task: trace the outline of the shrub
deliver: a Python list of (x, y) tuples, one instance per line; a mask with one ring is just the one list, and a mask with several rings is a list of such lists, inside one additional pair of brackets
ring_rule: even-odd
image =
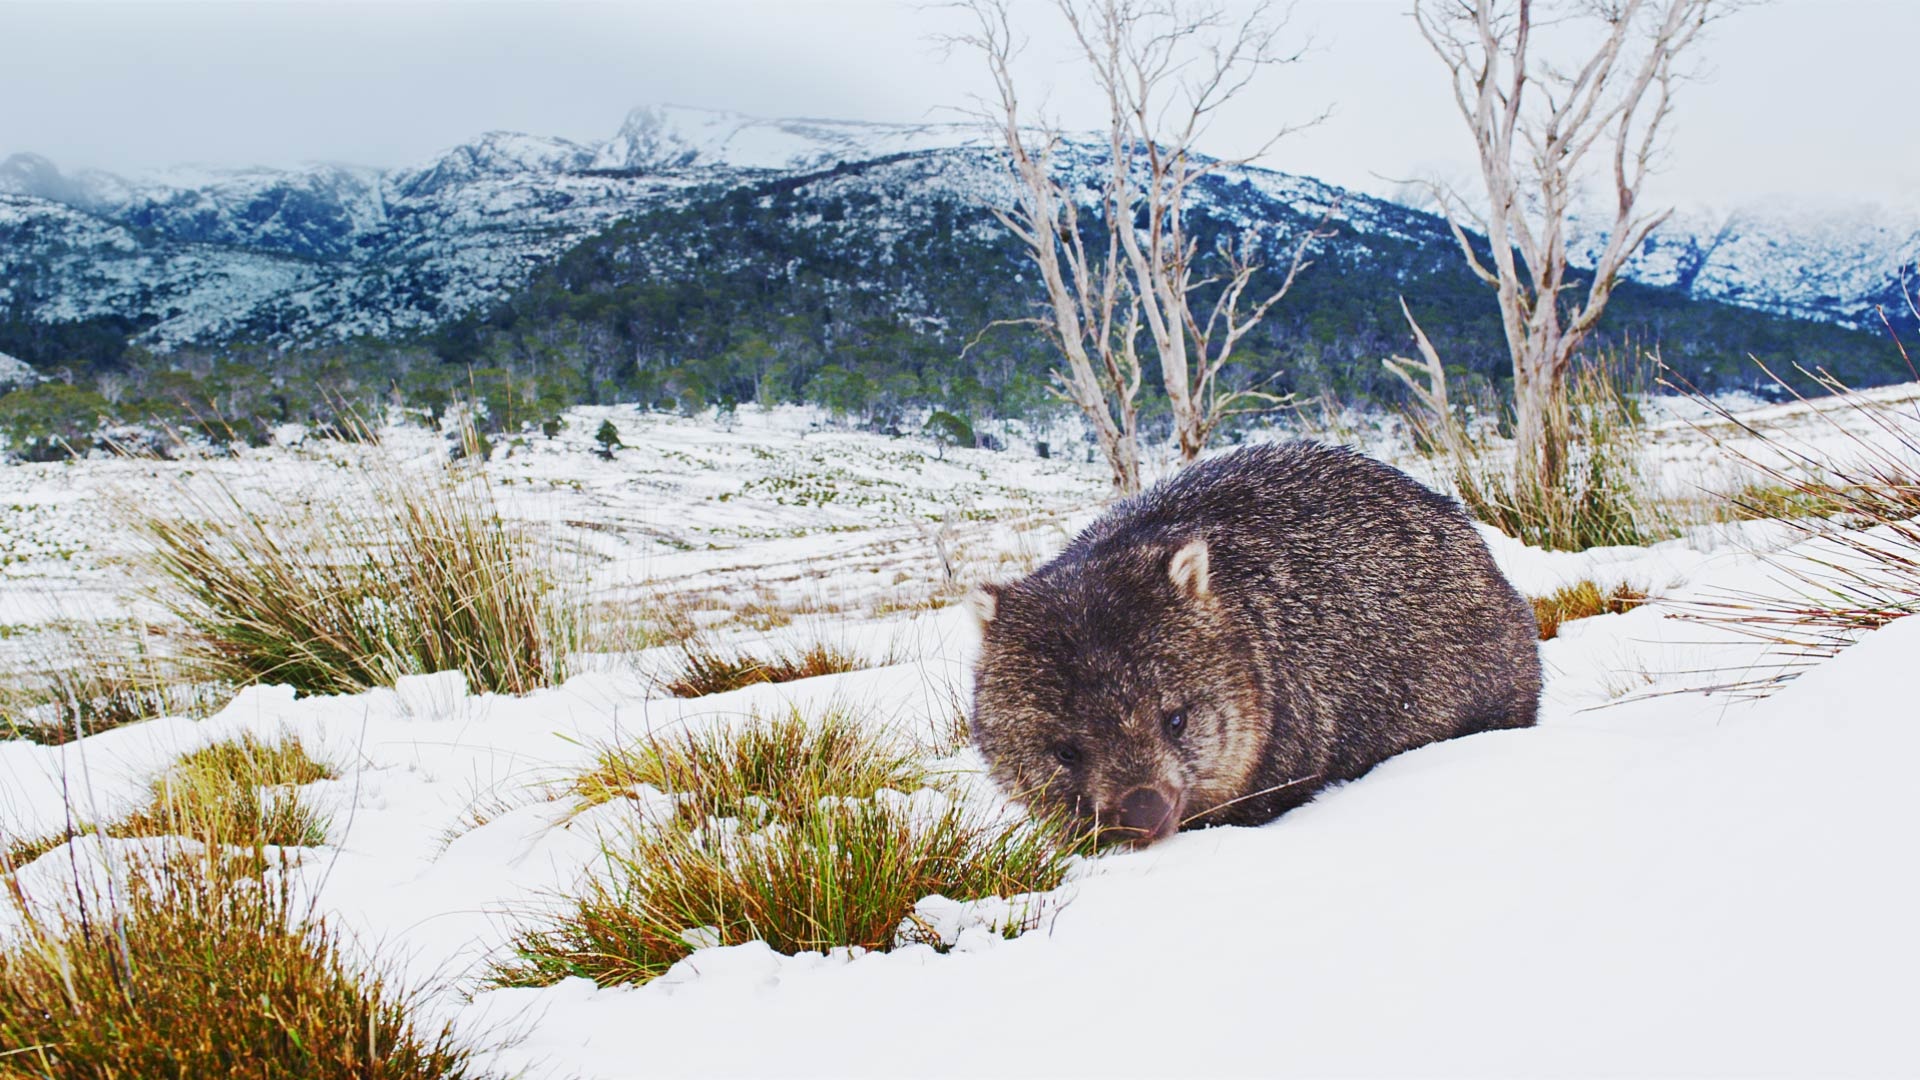
[(29, 460), (50, 461), (66, 458), (74, 451), (84, 451), (91, 445), (93, 437), (113, 410), (110, 404), (95, 391), (59, 382), (48, 382), (0, 394), (0, 429), (14, 453)]
[(977, 441), (973, 426), (964, 418), (946, 410), (936, 410), (928, 417), (922, 432), (933, 439), (939, 449), (939, 457), (944, 458), (944, 451), (948, 446), (970, 448), (976, 446)]
[[(846, 714), (829, 714), (818, 733), (808, 735), (798, 714), (727, 733), (644, 744), (610, 767), (605, 754), (575, 791), (586, 799), (608, 798), (614, 787), (647, 782), (679, 801), (671, 821), (642, 821), (631, 837), (605, 848), (605, 869), (559, 912), (515, 937), (514, 958), (496, 966), (488, 980), (495, 986), (546, 985), (577, 974), (605, 985), (645, 982), (663, 973), (700, 944), (730, 945), (759, 940), (786, 954), (849, 947), (883, 951), (903, 942), (935, 940), (913, 915), (918, 902), (934, 894), (957, 900), (1016, 896), (1055, 889), (1086, 842), (1055, 820), (1022, 820), (986, 814), (924, 787), (911, 797), (891, 784), (924, 785), (929, 775), (885, 740), (867, 734)], [(1019, 933), (1036, 914), (1031, 907), (999, 926), (1003, 933)]]
[(458, 669), (477, 692), (520, 693), (559, 682), (578, 631), (577, 611), (541, 549), (502, 517), (483, 473), (411, 475), (369, 449), (366, 467), (347, 474), (339, 491), (308, 504), (258, 510), (223, 483), (206, 492), (180, 485), (178, 506), (164, 513), (124, 492), (118, 502), (131, 527), (148, 542), (144, 558), (166, 606), (192, 630), (187, 652), (216, 677), (235, 684), (279, 682), (308, 693), (349, 693), (389, 684), (406, 675)]
[(179, 850), (132, 865), (110, 909), (36, 904), (13, 878), (2, 881), (22, 927), (0, 950), (0, 1076), (78, 1078), (221, 1076), (325, 1080), (450, 1080), (474, 1075), (470, 1051), (457, 1044), (449, 1027), (427, 1030), (410, 1016), (413, 995), (393, 988), (379, 975), (356, 971), (342, 962), (339, 938), (292, 895), (293, 874), (255, 875), (246, 860), (191, 856)]
[(1645, 603), (1648, 598), (1645, 592), (1624, 582), (1604, 592), (1593, 580), (1588, 579), (1559, 588), (1547, 596), (1530, 598), (1539, 628), (1539, 639), (1543, 641), (1557, 637), (1562, 623), (1603, 614), (1619, 614)]
[(617, 428), (610, 418), (603, 420), (595, 432), (594, 439), (599, 445), (602, 456), (611, 457), (614, 451), (623, 447)]

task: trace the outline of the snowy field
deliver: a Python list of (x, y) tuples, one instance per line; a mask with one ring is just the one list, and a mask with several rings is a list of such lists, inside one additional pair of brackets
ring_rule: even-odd
[[(1493, 534), (1493, 552), (1519, 589), (1535, 596), (1580, 579), (1637, 585), (1660, 599), (1628, 613), (1574, 621), (1541, 647), (1549, 680), (1539, 727), (1478, 735), (1410, 752), (1264, 827), (1184, 833), (1149, 849), (1082, 861), (1033, 931), (1010, 941), (957, 921), (950, 951), (915, 945), (884, 954), (777, 956), (761, 945), (700, 950), (651, 985), (604, 989), (578, 978), (544, 989), (480, 990), (477, 977), (517, 927), (577, 887), (630, 810), (617, 800), (579, 815), (545, 787), (624, 735), (714, 724), (780, 703), (848, 704), (935, 738), (965, 698), (977, 636), (955, 598), (975, 580), (1016, 575), (1056, 550), (1097, 511), (1106, 475), (1081, 455), (1038, 458), (1028, 437), (1004, 452), (936, 450), (924, 440), (822, 430), (807, 412), (745, 410), (732, 425), (583, 408), (560, 437), (498, 447), (491, 472), (511, 512), (552, 531), (606, 612), (647, 604), (671, 606), (733, 642), (826, 640), (890, 662), (865, 670), (683, 701), (657, 686), (664, 655), (597, 656), (566, 685), (517, 698), (469, 695), (457, 673), (406, 679), (395, 690), (298, 699), (286, 688), (252, 687), (211, 718), (150, 720), (59, 747), (0, 741), (0, 837), (58, 832), (65, 790), (97, 820), (134, 808), (157, 771), (181, 752), (246, 733), (294, 733), (340, 773), (307, 791), (331, 816), (329, 844), (302, 856), (303, 884), (373, 960), (435, 988), (426, 1005), (489, 1050), (490, 1065), (534, 1077), (1014, 1075), (1910, 1075), (1920, 1070), (1920, 861), (1920, 709), (1913, 704), (1920, 618), (1891, 623), (1760, 701), (1692, 691), (1771, 670), (1763, 645), (1670, 614), (1691, 598), (1788, 589), (1772, 563), (1792, 534), (1778, 524), (1704, 525), (1659, 546), (1547, 554)], [(277, 501), (322, 491), (363, 449), (314, 441), (224, 458), (0, 467), (0, 649), (26, 650), (62, 620), (163, 621), (135, 587), (103, 491), (153, 491), (210, 477)], [(1726, 489), (1738, 470), (1681, 416), (1655, 427), (1652, 478), (1666, 490)], [(1769, 432), (1837, 453), (1856, 418), (1776, 405), (1747, 414)], [(60, 847), (20, 872), (29, 891), (72, 889), (72, 852)], [(386, 450), (422, 463), (444, 457), (444, 444), (423, 432), (393, 431)], [(587, 434), (611, 416), (627, 448), (602, 461)], [(80, 839), (82, 860), (132, 841)], [(1386, 455), (1393, 440), (1376, 431), (1359, 441)], [(1880, 392), (1910, 410), (1919, 389)]]

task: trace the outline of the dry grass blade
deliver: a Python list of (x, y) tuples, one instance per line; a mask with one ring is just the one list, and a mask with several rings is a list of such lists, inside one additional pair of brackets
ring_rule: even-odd
[[(1739, 514), (1781, 521), (1800, 535), (1801, 542), (1784, 554), (1762, 555), (1790, 596), (1730, 593), (1687, 603), (1675, 616), (1710, 624), (1770, 644), (1781, 665), (1777, 671), (1711, 688), (1740, 694), (1765, 695), (1795, 677), (1808, 665), (1837, 653), (1865, 632), (1920, 611), (1920, 413), (1855, 393), (1826, 371), (1799, 371), (1829, 395), (1816, 403), (1761, 364), (1769, 378), (1798, 401), (1845, 450), (1844, 457), (1747, 422), (1671, 373), (1665, 383), (1703, 405), (1716, 424), (1694, 426), (1759, 479), (1731, 497)], [(1744, 438), (1744, 442), (1722, 437), (1723, 430)]]

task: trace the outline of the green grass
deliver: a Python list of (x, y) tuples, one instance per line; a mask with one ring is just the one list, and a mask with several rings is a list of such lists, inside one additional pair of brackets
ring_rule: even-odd
[(146, 542), (144, 560), (162, 601), (192, 630), (187, 651), (204, 669), (235, 685), (264, 682), (288, 684), (305, 693), (350, 693), (388, 684), (405, 675), (460, 669), (475, 692), (521, 693), (560, 682), (580, 631), (579, 608), (553, 571), (550, 553), (502, 517), (484, 473), (407, 472), (371, 447), (360, 467), (345, 470), (334, 489), (306, 504), (288, 498), (267, 510), (216, 481), (210, 488), (179, 485), (173, 505), (157, 509), (150, 500), (124, 494), (118, 502), (124, 519)]
[(794, 708), (770, 718), (757, 717), (735, 729), (694, 730), (601, 748), (594, 763), (567, 785), (568, 793), (585, 807), (627, 795), (642, 784), (685, 797), (682, 808), (696, 823), (710, 816), (742, 818), (749, 821), (792, 820), (821, 798), (868, 798), (882, 790), (912, 791), (936, 781), (914, 749), (898, 737), (870, 732), (854, 712), (834, 707), (814, 718)]
[[(487, 980), (493, 986), (538, 986), (581, 975), (604, 985), (642, 983), (659, 976), (701, 943), (728, 945), (760, 940), (784, 954), (855, 947), (877, 951), (931, 938), (912, 918), (916, 902), (935, 893), (957, 901), (1043, 892), (1059, 886), (1074, 857), (1091, 849), (1061, 821), (992, 817), (942, 793), (908, 797), (938, 780), (884, 735), (866, 734), (856, 717), (838, 712), (819, 719), (820, 732), (808, 734), (808, 719), (796, 713), (727, 732), (648, 742), (600, 758), (575, 786), (574, 795), (586, 802), (606, 801), (643, 782), (681, 800), (671, 820), (640, 822), (630, 836), (605, 848), (603, 870), (567, 900), (560, 914), (542, 916), (513, 941), (514, 957), (496, 966)], [(1017, 921), (1001, 930), (1011, 935), (1027, 927)]]
[(470, 1054), (446, 1027), (430, 1030), (411, 1017), (414, 996), (342, 961), (339, 938), (291, 893), (291, 874), (259, 875), (246, 859), (200, 858), (176, 851), (130, 865), (110, 909), (34, 901), (13, 878), (0, 879), (0, 887), (20, 918), (20, 931), (0, 946), (0, 1078), (75, 1078), (247, 1077), (271, 1080), (447, 1080), (475, 1076)]

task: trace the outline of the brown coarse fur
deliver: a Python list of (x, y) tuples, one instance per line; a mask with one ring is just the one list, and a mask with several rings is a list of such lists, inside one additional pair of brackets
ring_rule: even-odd
[(1106, 513), (1051, 561), (1020, 581), (983, 587), (970, 598), (985, 635), (976, 672), (972, 734), (1002, 789), (1037, 807), (1070, 811), (1134, 843), (1155, 840), (1185, 826), (1265, 823), (1334, 782), (1354, 779), (1388, 757), (1433, 741), (1534, 723), (1542, 680), (1532, 608), (1505, 579), (1462, 508), (1394, 469), (1346, 450), (1295, 443), (1242, 449), (1204, 461)]

